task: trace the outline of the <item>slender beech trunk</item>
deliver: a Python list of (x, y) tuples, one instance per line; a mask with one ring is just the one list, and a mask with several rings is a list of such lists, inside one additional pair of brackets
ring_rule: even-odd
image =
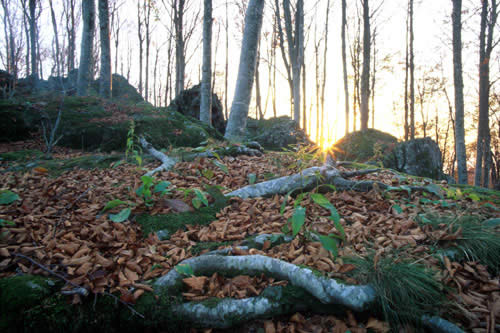
[(141, 12), (141, 0), (137, 0), (137, 27), (139, 46), (139, 84), (138, 89), (140, 94), (143, 95), (143, 45), (144, 41), (143, 30), (143, 22)]
[(496, 23), (498, 15), (497, 0), (491, 0), (491, 9), (488, 11), (489, 1), (487, 0), (482, 1), (481, 20), (480, 39), (479, 62), (479, 111), (478, 132), (476, 152), (476, 167), (474, 181), (475, 186), (489, 187), (489, 174), (491, 162), (491, 158), (489, 118), (489, 102), (490, 82), (489, 78), (490, 74), (489, 64), (492, 50), (494, 46), (493, 41), (493, 33)]
[(414, 69), (414, 39), (413, 18), (414, 14), (413, 7), (413, 0), (409, 0), (409, 44), (409, 50), (410, 72), (410, 136), (412, 140), (415, 139), (415, 102)]
[(365, 130), (368, 128), (369, 112), (370, 83), (370, 59), (371, 53), (370, 49), (371, 45), (370, 17), (369, 6), (369, 0), (362, 0), (363, 8), (363, 64), (361, 78), (361, 101), (360, 110), (361, 126), (361, 130)]
[(257, 48), (262, 25), (264, 4), (264, 0), (250, 0), (247, 9), (245, 19), (245, 25), (243, 37), (239, 68), (234, 97), (228, 122), (225, 135), (226, 139), (233, 141), (240, 141), (244, 139), (244, 135), (248, 114), (248, 110), (252, 92), (257, 53)]
[(151, 8), (152, 4), (147, 0), (144, 3), (144, 17), (146, 50), (145, 55), (145, 91), (144, 95), (146, 101), (149, 101), (150, 92), (149, 85), (149, 63), (151, 39), (150, 22)]
[(184, 24), (183, 20), (184, 16), (184, 12), (185, 0), (174, 0), (174, 19), (175, 25), (176, 57), (176, 87), (175, 92), (177, 96), (184, 89), (185, 63), (185, 51), (184, 28)]
[(260, 60), (260, 40), (257, 47), (256, 67), (255, 72), (255, 76), (256, 98), (256, 118), (259, 119), (263, 119), (264, 117), (262, 110), (261, 94), (260, 83), (260, 76), (259, 72)]
[(80, 64), (78, 72), (77, 91), (77, 96), (86, 96), (93, 72), (92, 67), (93, 46), (95, 25), (95, 4), (94, 0), (82, 0), (82, 13), (83, 27), (80, 56)]
[(227, 0), (226, 0), (225, 7), (225, 65), (224, 88), (224, 103), (225, 119), (227, 120), (229, 116), (228, 105), (228, 83), (229, 61), (229, 26), (228, 9), (228, 5), (229, 1)]
[(111, 56), (110, 40), (109, 19), (109, 11), (108, 0), (98, 0), (99, 16), (100, 38), (100, 47), (101, 51), (100, 66), (100, 76), (99, 81), (100, 85), (99, 92), (101, 97), (106, 98), (112, 98), (112, 79)]
[(371, 128), (375, 128), (374, 124), (375, 122), (375, 94), (376, 76), (377, 72), (376, 70), (377, 62), (376, 64), (377, 57), (376, 38), (377, 34), (376, 29), (375, 27), (374, 30), (372, 38), (373, 60), (372, 58), (373, 64), (372, 68), (371, 85), (371, 110), (372, 114), (371, 121)]
[(76, 42), (76, 34), (75, 9), (76, 3), (75, 5), (75, 0), (66, 0), (62, 3), (64, 3), (66, 14), (65, 13), (66, 19), (66, 31), (68, 40), (67, 57), (67, 61), (68, 73), (75, 69), (75, 64)]
[(408, 94), (409, 72), (409, 17), (407, 9), (406, 26), (406, 34), (405, 38), (406, 42), (405, 47), (405, 71), (404, 94), (404, 129), (405, 141), (409, 140), (410, 133), (409, 124), (409, 113)]
[(201, 94), (200, 113), (200, 120), (208, 124), (211, 124), (212, 115), (211, 114), (211, 85), (212, 71), (211, 67), (212, 57), (211, 58), (212, 50), (212, 0), (204, 0), (203, 34), (203, 55), (202, 76), (201, 89), (200, 96)]
[(328, 44), (328, 40), (330, 8), (330, 0), (327, 0), (327, 9), (325, 23), (325, 42), (323, 52), (323, 74), (321, 90), (321, 96), (320, 100), (321, 110), (321, 137), (324, 142), (324, 132), (325, 124), (324, 120), (325, 116), (325, 96), (327, 76), (327, 62)]
[(452, 22), (453, 36), (453, 67), (454, 79), (455, 101), (455, 117), (456, 121), (455, 126), (455, 149), (457, 162), (458, 178), (458, 184), (467, 184), (468, 180), (466, 158), (465, 134), (464, 121), (464, 100), (463, 87), (464, 89), (462, 66), (462, 41), (461, 37), (462, 25), (461, 18), (462, 4), (462, 0), (453, 0)]
[(29, 25), (30, 33), (31, 55), (31, 75), (34, 80), (37, 80), (39, 76), (38, 65), (38, 58), (37, 54), (38, 44), (38, 38), (36, 24), (37, 26), (36, 19), (36, 0), (29, 0)]
[(53, 7), (53, 0), (49, 0), (49, 4), (51, 15), (51, 19), (53, 28), (55, 45), (55, 56), (56, 72), (58, 77), (62, 76), (61, 75), (61, 70), (60, 51), (58, 33), (57, 24), (55, 14)]
[[(347, 7), (346, 0), (342, 0), (342, 7), (341, 32), (342, 54), (343, 78), (344, 85), (345, 109), (345, 123), (346, 121), (345, 129), (346, 136), (349, 132), (349, 96), (348, 79), (347, 68), (346, 45), (346, 39), (347, 17), (347, 13), (346, 15)], [(328, 0), (328, 11), (329, 7), (330, 0)]]

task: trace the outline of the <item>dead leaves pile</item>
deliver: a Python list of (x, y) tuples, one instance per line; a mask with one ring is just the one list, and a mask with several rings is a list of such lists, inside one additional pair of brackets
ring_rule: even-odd
[[(279, 211), (284, 197), (245, 199), (233, 198), (228, 206), (217, 214), (217, 220), (206, 226), (187, 226), (187, 231), (179, 230), (167, 241), (160, 241), (153, 235), (145, 237), (135, 222), (112, 223), (101, 210), (109, 200), (117, 199), (136, 204), (133, 213), (165, 214), (177, 211), (184, 200), (181, 210), (192, 209), (190, 201), (181, 191), (173, 191), (166, 201), (159, 200), (153, 208), (148, 210), (136, 196), (135, 190), (140, 184), (140, 176), (145, 172), (127, 164), (122, 164), (113, 169), (97, 170), (73, 170), (54, 179), (34, 170), (23, 174), (7, 172), (0, 173), (0, 180), (4, 188), (16, 192), (23, 200), (7, 206), (0, 206), (0, 219), (14, 221), (15, 225), (0, 229), (0, 278), (20, 272), (46, 275), (40, 268), (14, 256), (20, 253), (61, 274), (74, 283), (96, 292), (121, 292), (123, 300), (132, 303), (151, 288), (144, 282), (165, 274), (179, 262), (192, 256), (190, 249), (199, 242), (233, 242), (235, 255), (262, 254), (320, 270), (332, 277), (341, 277), (351, 283), (357, 283), (347, 276), (355, 267), (335, 258), (316, 241), (299, 237), (290, 242), (271, 248), (268, 242), (259, 250), (242, 251), (236, 246), (250, 235), (280, 233), (293, 213), (293, 203), (291, 198), (282, 216)], [(370, 250), (375, 250), (379, 256), (397, 249), (416, 261), (423, 262), (439, 271), (446, 284), (458, 291), (449, 295), (459, 304), (451, 319), (476, 332), (493, 332), (497, 326), (500, 306), (500, 284), (498, 278), (489, 275), (485, 267), (475, 262), (457, 263), (445, 259), (445, 265), (430, 254), (427, 240), (430, 236), (414, 221), (417, 213), (422, 211), (418, 195), (413, 194), (401, 213), (394, 211), (393, 205), (408, 194), (399, 192), (392, 194), (392, 199), (385, 200), (377, 190), (367, 193), (347, 192), (329, 193), (325, 196), (337, 207), (347, 238), (339, 248), (339, 256), (364, 255)], [(259, 182), (271, 176), (286, 176), (297, 171), (291, 158), (271, 153), (260, 157), (226, 157), (221, 161), (229, 168), (227, 173), (208, 159), (179, 163), (174, 170), (157, 174), (156, 179), (170, 181), (174, 188), (198, 188), (203, 189), (204, 185), (221, 185), (229, 191), (249, 184), (252, 173)], [(282, 285), (287, 283), (262, 276), (257, 277), (241, 276), (226, 278), (214, 273), (211, 277), (192, 277), (184, 279), (184, 299), (189, 300), (202, 300), (212, 297), (227, 297), (242, 298), (256, 296), (268, 285)], [(388, 332), (388, 326), (372, 317), (358, 322), (352, 313), (345, 318), (315, 315), (306, 319), (300, 313), (287, 318), (264, 322), (265, 332), (320, 332), (324, 331), (345, 332), (366, 332), (369, 327), (377, 332)], [(307, 209), (306, 228), (325, 235), (338, 232), (328, 218), (329, 212), (306, 199), (302, 204)], [(376, 179), (391, 185), (395, 176), (387, 171), (361, 177), (361, 179)], [(466, 202), (470, 209), (480, 209), (477, 204)], [(145, 165), (149, 170), (158, 164)]]

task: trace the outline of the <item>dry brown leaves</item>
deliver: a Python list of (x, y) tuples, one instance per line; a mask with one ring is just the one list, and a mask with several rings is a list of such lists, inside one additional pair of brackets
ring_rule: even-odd
[[(161, 242), (155, 236), (143, 237), (139, 226), (134, 222), (113, 223), (100, 213), (108, 201), (113, 199), (141, 203), (134, 190), (140, 185), (141, 171), (132, 166), (123, 164), (113, 169), (99, 170), (74, 170), (54, 179), (41, 172), (32, 171), (24, 174), (5, 172), (0, 175), (2, 186), (19, 194), (23, 201), (0, 207), (0, 218), (15, 222), (15, 226), (2, 228), (0, 232), (6, 234), (0, 241), (0, 277), (11, 275), (18, 271), (36, 274), (47, 274), (26, 261), (13, 257), (14, 252), (24, 254), (65, 276), (73, 282), (97, 292), (108, 291), (119, 291), (126, 302), (133, 302), (150, 288), (144, 281), (165, 274), (179, 262), (191, 256), (190, 248), (198, 242), (234, 241), (234, 246), (250, 235), (280, 233), (294, 211), (291, 198), (282, 217), (280, 210), (283, 197), (244, 199), (233, 198), (229, 205), (217, 214), (217, 220), (206, 226), (188, 226), (187, 231), (180, 230), (171, 236), (170, 240)], [(452, 297), (459, 303), (455, 320), (478, 332), (493, 332), (498, 322), (500, 287), (498, 277), (491, 277), (484, 266), (474, 262), (460, 263), (447, 261), (444, 269), (438, 260), (429, 255), (428, 240), (454, 236), (445, 230), (431, 231), (420, 228), (413, 218), (422, 208), (418, 204), (419, 195), (412, 194), (411, 202), (415, 207), (402, 205), (403, 211), (400, 215), (392, 209), (394, 203), (408, 194), (392, 193), (392, 199), (382, 199), (379, 192), (359, 193), (346, 191), (325, 194), (340, 212), (347, 239), (339, 248), (339, 255), (365, 255), (371, 248), (379, 256), (394, 249), (404, 251), (407, 255), (440, 271), (446, 283), (459, 291)], [(174, 188), (202, 188), (206, 185), (222, 185), (229, 191), (249, 184), (249, 175), (254, 173), (261, 182), (271, 173), (280, 176), (292, 174), (296, 171), (290, 158), (272, 153), (261, 157), (224, 158), (223, 162), (229, 169), (228, 175), (207, 159), (179, 163), (174, 170), (157, 174), (156, 179), (170, 181)], [(341, 277), (351, 283), (357, 283), (346, 275), (356, 267), (336, 259), (317, 242), (311, 242), (299, 237), (292, 242), (263, 250), (235, 251), (236, 255), (263, 254), (320, 270), (333, 277)], [(230, 279), (215, 274), (210, 277), (195, 277), (184, 279), (185, 288), (184, 297), (188, 300), (201, 300), (210, 297), (231, 297), (242, 298), (258, 295), (266, 286), (286, 283), (263, 277), (240, 276)], [(342, 318), (330, 316), (314, 316), (307, 318), (297, 314), (285, 319), (261, 322), (266, 332), (365, 332), (369, 328), (377, 332), (387, 332), (387, 324), (372, 318), (359, 323), (353, 315)], [(338, 233), (328, 217), (330, 212), (306, 200), (302, 203), (307, 209), (306, 227), (321, 234)], [(160, 215), (193, 208), (181, 191), (175, 191), (164, 200), (160, 200), (148, 213)], [(376, 179), (392, 185), (396, 180), (390, 172), (380, 172), (376, 175), (365, 175), (358, 179)], [(134, 215), (147, 210), (142, 204), (134, 208)], [(203, 177), (204, 170), (212, 170), (213, 176)], [(145, 165), (150, 170), (158, 164)]]

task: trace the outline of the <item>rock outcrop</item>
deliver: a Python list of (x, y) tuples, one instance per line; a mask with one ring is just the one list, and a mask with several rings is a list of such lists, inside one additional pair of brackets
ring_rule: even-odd
[(265, 148), (270, 149), (277, 149), (286, 148), (287, 146), (302, 143), (309, 143), (307, 136), (303, 130), (288, 116), (284, 116), (275, 118), (258, 120), (250, 118), (248, 119), (246, 132), (248, 141), (256, 141)]
[(338, 141), (332, 148), (336, 160), (343, 161), (372, 162), (377, 163), (382, 162), (383, 156), (392, 150), (397, 145), (397, 138), (387, 133), (373, 129), (366, 129), (368, 130), (354, 132), (348, 134)]
[[(173, 99), (168, 107), (168, 109), (179, 112), (184, 115), (199, 119), (200, 109), (200, 84), (197, 85), (183, 91), (174, 99)], [(224, 135), (226, 123), (223, 114), (223, 107), (221, 102), (216, 94), (212, 94), (212, 126)]]
[(420, 138), (405, 142), (401, 142), (395, 147), (393, 151), (384, 158), (384, 166), (408, 174), (416, 176), (427, 177), (435, 179), (444, 179), (444, 175), (442, 169), (442, 156), (438, 144), (430, 138)]

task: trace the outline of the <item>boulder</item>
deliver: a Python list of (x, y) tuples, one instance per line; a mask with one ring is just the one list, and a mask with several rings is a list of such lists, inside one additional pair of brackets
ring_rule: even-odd
[(302, 143), (310, 143), (305, 132), (288, 116), (283, 116), (281, 117), (259, 120), (248, 118), (246, 132), (247, 140), (257, 142), (265, 148), (270, 149), (278, 149), (285, 148), (291, 145)]
[[(200, 109), (200, 94), (201, 84), (197, 85), (183, 91), (173, 99), (168, 107), (171, 110), (176, 111), (184, 115), (199, 119)], [(222, 103), (221, 102), (216, 94), (212, 94), (212, 126), (218, 131), (223, 134), (225, 133), (225, 129), (226, 123), (224, 119)]]
[(428, 138), (421, 138), (399, 143), (390, 154), (387, 155), (384, 159), (384, 166), (411, 175), (436, 179), (445, 179), (442, 169), (442, 156), (438, 145), (433, 139), (426, 137)]
[[(123, 151), (126, 147), (127, 135), (132, 119), (135, 123), (135, 135), (145, 135), (149, 142), (158, 148), (181, 147), (197, 147), (209, 138), (222, 139), (221, 135), (213, 128), (195, 119), (165, 108), (154, 108), (150, 106), (129, 106), (122, 104), (118, 105), (95, 97), (85, 97), (67, 96), (65, 100), (58, 134), (64, 135), (57, 145), (89, 151)], [(39, 132), (42, 114), (47, 114), (52, 120), (56, 119), (60, 103), (60, 97), (47, 96), (39, 99), (36, 103), (24, 103), (6, 102), (0, 103), (0, 126), (3, 130), (0, 141), (6, 142), (28, 138), (30, 133)]]
[(387, 133), (373, 129), (365, 129), (367, 130), (353, 132), (348, 134), (339, 140), (332, 148), (332, 150), (336, 160), (341, 161), (373, 162), (376, 163), (382, 162), (384, 156), (396, 146), (397, 142), (397, 138)]

